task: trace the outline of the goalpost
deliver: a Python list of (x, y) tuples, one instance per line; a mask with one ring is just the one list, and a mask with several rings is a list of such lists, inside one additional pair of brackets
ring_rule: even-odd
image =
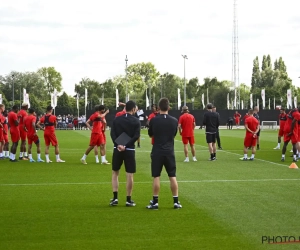
[(261, 126), (261, 130), (269, 129), (273, 130), (277, 130), (278, 128), (277, 121), (262, 121)]

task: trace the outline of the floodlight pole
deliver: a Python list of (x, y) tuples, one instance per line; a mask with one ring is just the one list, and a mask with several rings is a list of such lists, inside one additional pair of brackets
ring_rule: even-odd
[(185, 61), (187, 58), (188, 60), (187, 55), (182, 55), (182, 56), (184, 59), (184, 106), (186, 106), (186, 83), (185, 68)]
[(127, 103), (128, 99), (127, 101), (128, 98), (128, 86), (127, 71), (127, 63), (128, 61), (127, 54), (125, 59), (126, 65), (126, 95), (125, 99)]

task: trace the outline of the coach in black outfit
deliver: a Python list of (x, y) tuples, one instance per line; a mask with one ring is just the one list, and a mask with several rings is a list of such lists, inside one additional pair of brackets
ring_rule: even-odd
[[(216, 133), (216, 139), (219, 151), (220, 150), (222, 150), (220, 138), (219, 129), (219, 127)], [(216, 111), (216, 107), (214, 105), (212, 111), (217, 113), (219, 117), (219, 121), (220, 119), (220, 114)]]
[[(126, 173), (127, 184), (126, 185), (127, 196), (126, 205), (131, 207), (136, 205), (131, 199), (132, 192), (133, 186), (133, 175), (136, 171), (135, 148), (135, 142), (140, 136), (140, 121), (134, 116), (136, 111), (136, 104), (132, 101), (128, 101), (126, 104), (126, 114), (120, 116), (115, 118), (112, 125), (111, 130), (111, 138), (114, 143), (114, 147), (112, 163), (112, 178), (113, 194), (113, 198), (110, 203), (111, 206), (114, 206), (118, 205), (118, 194), (119, 180), (118, 182), (119, 171), (124, 161)], [(131, 139), (126, 145), (116, 145), (115, 141), (124, 131)]]
[(206, 139), (211, 157), (210, 156), (210, 161), (212, 161), (216, 160), (216, 143), (215, 145), (216, 140), (216, 136), (219, 126), (219, 117), (217, 113), (216, 112), (212, 112), (213, 106), (210, 102), (208, 105), (207, 103), (207, 110), (204, 114), (203, 121), (203, 125), (205, 125), (206, 129), (205, 128), (206, 134)]
[(160, 113), (156, 116), (150, 120), (148, 133), (150, 137), (154, 137), (154, 143), (152, 148), (151, 157), (151, 168), (153, 180), (153, 199), (147, 207), (149, 209), (158, 209), (158, 197), (160, 189), (160, 177), (163, 166), (165, 166), (165, 168), (169, 177), (171, 189), (173, 196), (174, 205), (172, 206), (176, 209), (183, 208), (178, 200), (178, 185), (176, 177), (176, 165), (174, 149), (174, 138), (177, 134), (178, 120), (172, 116), (168, 115), (169, 105), (169, 100), (166, 98), (161, 98), (159, 102)]

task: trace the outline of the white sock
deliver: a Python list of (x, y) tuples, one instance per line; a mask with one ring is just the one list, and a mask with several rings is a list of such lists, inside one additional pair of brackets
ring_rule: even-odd
[(24, 156), (27, 157), (28, 156), (27, 152), (24, 152)]
[(251, 156), (252, 160), (253, 159), (255, 155), (253, 153)]
[(99, 162), (99, 158), (98, 155), (95, 155), (96, 162)]
[(23, 152), (20, 152), (20, 153), (19, 157), (23, 157)]
[(297, 159), (297, 155), (293, 155), (293, 159)]
[(12, 157), (13, 154), (11, 152), (9, 158), (12, 159), (13, 159), (13, 155)]
[(56, 160), (59, 160), (60, 158), (59, 154), (56, 155)]
[(1, 157), (3, 157), (3, 153), (1, 151), (0, 156)]
[(15, 159), (16, 154), (12, 154), (12, 160), (16, 160)]
[(9, 155), (9, 151), (4, 151), (4, 157), (8, 157)]
[(86, 160), (87, 155), (85, 153), (82, 158), (84, 160)]
[(105, 159), (105, 156), (101, 156), (101, 161), (103, 162), (107, 161)]
[(280, 144), (279, 142), (277, 147), (280, 148)]
[(285, 158), (285, 156), (286, 155), (282, 154), (282, 158)]
[(29, 159), (32, 159), (32, 154), (29, 154)]
[(37, 157), (40, 161), (41, 157), (41, 154), (37, 154)]
[(194, 157), (193, 155), (193, 159), (196, 159), (195, 155)]
[(45, 154), (46, 160), (49, 161), (50, 159), (49, 158), (49, 154)]
[(248, 158), (247, 154), (244, 154), (244, 158)]

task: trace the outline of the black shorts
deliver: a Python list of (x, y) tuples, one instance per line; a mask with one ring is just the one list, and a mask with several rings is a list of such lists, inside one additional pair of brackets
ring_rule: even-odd
[(260, 135), (260, 130), (261, 132), (260, 128), (257, 134), (258, 138)]
[(125, 169), (125, 171), (128, 173), (135, 173), (136, 171), (136, 165), (135, 154), (135, 150), (126, 150), (121, 152), (116, 149), (115, 148), (113, 152), (112, 165), (112, 170), (115, 171), (119, 171), (124, 161)]
[(161, 173), (163, 166), (165, 166), (166, 171), (169, 177), (176, 177), (176, 166), (175, 155), (167, 155), (151, 154), (151, 167), (152, 177), (158, 177), (162, 174)]
[(209, 143), (215, 143), (216, 141), (216, 134), (214, 134), (206, 133), (206, 142)]

